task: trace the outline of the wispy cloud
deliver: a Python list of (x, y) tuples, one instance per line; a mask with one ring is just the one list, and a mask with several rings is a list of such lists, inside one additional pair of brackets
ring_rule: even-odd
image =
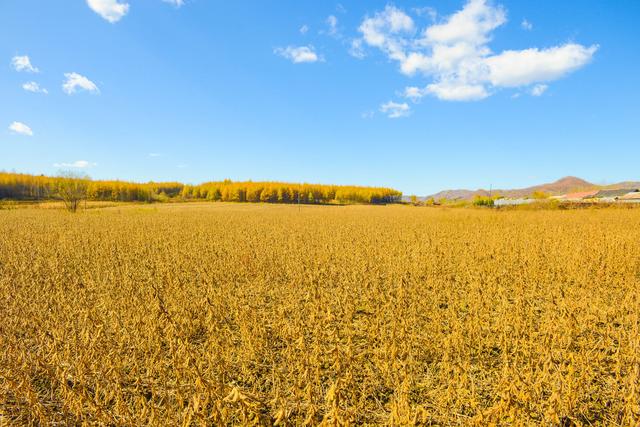
[(487, 98), (490, 94), (484, 85), (478, 84), (464, 84), (460, 82), (450, 81), (442, 81), (444, 82), (435, 83), (427, 85), (423, 90), (422, 94), (430, 94), (436, 96), (439, 100), (456, 101), (477, 101)]
[(427, 93), (426, 89), (413, 86), (409, 87), (406, 87), (403, 93), (402, 92), (402, 96), (414, 102), (418, 102), (421, 98), (425, 96)]
[(545, 48), (532, 48), (520, 50), (506, 50), (495, 54), (489, 47), (494, 30), (507, 22), (507, 15), (505, 9), (486, 0), (468, 0), (461, 10), (422, 29), (418, 28), (411, 16), (395, 6), (388, 5), (384, 10), (364, 18), (359, 28), (361, 44), (353, 42), (349, 52), (356, 57), (364, 56), (364, 45), (380, 50), (391, 60), (398, 63), (400, 72), (408, 76), (420, 76), (429, 80), (420, 88), (413, 86), (405, 89), (406, 96), (415, 101), (421, 97), (430, 95), (442, 100), (453, 101), (475, 101), (485, 99), (501, 88), (516, 88), (545, 83), (559, 79), (583, 67), (590, 62), (598, 49), (598, 45), (586, 46), (571, 42)]
[(305, 34), (309, 31), (309, 26), (305, 24), (300, 27), (299, 32), (304, 35)]
[(163, 0), (163, 2), (171, 4), (175, 6), (176, 7), (180, 7), (184, 5), (185, 4), (185, 0)]
[(48, 94), (48, 93), (47, 89), (40, 87), (38, 83), (33, 81), (29, 82), (27, 82), (22, 85), (22, 88), (27, 91), (35, 93), (39, 93)]
[(530, 31), (533, 29), (533, 24), (531, 23), (526, 19), (524, 19), (521, 23), (521, 28), (525, 30)]
[(12, 133), (27, 136), (33, 136), (33, 132), (31, 128), (27, 125), (21, 122), (14, 121), (14, 122), (10, 124), (8, 128)]
[(397, 103), (392, 101), (388, 101), (390, 102), (385, 103), (380, 106), (380, 112), (387, 115), (387, 117), (394, 119), (409, 116), (411, 111), (409, 105), (406, 103)]
[(33, 66), (30, 60), (29, 56), (26, 55), (22, 56), (14, 56), (11, 61), (12, 65), (16, 71), (20, 72), (24, 71), (25, 72), (36, 73), (40, 72), (38, 68)]
[(62, 87), (64, 92), (70, 95), (82, 90), (97, 94), (100, 92), (96, 84), (94, 83), (86, 77), (74, 72), (69, 73), (65, 73), (64, 75), (66, 79)]
[(435, 22), (437, 18), (437, 10), (432, 7), (427, 7), (417, 7), (413, 9), (416, 15), (421, 17), (426, 16), (433, 22)]
[[(86, 0), (87, 4), (92, 10), (110, 23), (115, 23), (121, 20), (129, 12), (130, 6), (125, 0)], [(177, 8), (179, 8), (185, 5), (187, 1), (185, 0), (161, 0), (165, 3), (172, 5)]]
[(69, 163), (56, 163), (55, 162), (54, 167), (59, 168), (68, 168), (81, 169), (85, 169), (97, 166), (97, 163), (91, 162), (84, 160), (79, 160)]
[(363, 47), (363, 40), (358, 38), (351, 40), (350, 45), (348, 52), (349, 54), (355, 58), (360, 59), (364, 59), (366, 56), (366, 54)]
[(289, 46), (284, 48), (278, 48), (274, 49), (274, 53), (287, 59), (295, 63), (311, 63), (323, 60), (314, 50), (313, 46)]
[(337, 36), (339, 32), (338, 29), (338, 19), (335, 15), (331, 15), (326, 19), (326, 23), (328, 27), (327, 34), (331, 36)]
[(92, 10), (110, 23), (116, 23), (128, 13), (129, 9), (129, 3), (121, 3), (117, 0), (87, 0), (87, 4)]
[(536, 84), (531, 90), (531, 95), (536, 97), (540, 96), (544, 94), (548, 88), (548, 85), (544, 84)]
[(160, 157), (163, 155), (159, 153), (149, 153), (149, 157), (156, 158), (156, 157)]

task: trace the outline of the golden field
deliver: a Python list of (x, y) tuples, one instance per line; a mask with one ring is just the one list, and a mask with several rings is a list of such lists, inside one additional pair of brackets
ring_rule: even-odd
[(640, 210), (505, 211), (387, 206), (298, 206), (250, 204), (198, 203), (120, 206), (92, 209), (73, 215), (58, 209), (0, 209), (0, 425), (368, 425), (637, 425), (640, 421)]

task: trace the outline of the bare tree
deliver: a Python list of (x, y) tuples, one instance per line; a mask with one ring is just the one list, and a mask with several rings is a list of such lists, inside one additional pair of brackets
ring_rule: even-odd
[(68, 211), (75, 213), (80, 205), (81, 201), (86, 200), (88, 191), (88, 184), (90, 179), (87, 175), (82, 175), (72, 172), (62, 172), (59, 176), (57, 184), (57, 195), (63, 202)]

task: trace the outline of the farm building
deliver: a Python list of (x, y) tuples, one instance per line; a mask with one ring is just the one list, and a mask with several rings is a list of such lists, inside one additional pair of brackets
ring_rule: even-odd
[(573, 193), (569, 193), (560, 197), (561, 200), (572, 201), (581, 201), (585, 199), (593, 198), (600, 191), (598, 190), (594, 190), (590, 191), (586, 191)]
[(638, 191), (634, 189), (613, 189), (611, 190), (600, 190), (593, 196), (594, 198), (615, 200), (628, 194), (633, 193)]
[(622, 196), (617, 200), (624, 202), (640, 203), (640, 192), (639, 190), (635, 190), (635, 191), (627, 193), (627, 194)]
[(534, 202), (536, 200), (532, 199), (525, 199), (522, 198), (518, 199), (499, 199), (494, 201), (494, 206), (498, 207), (503, 206), (512, 206), (529, 204)]

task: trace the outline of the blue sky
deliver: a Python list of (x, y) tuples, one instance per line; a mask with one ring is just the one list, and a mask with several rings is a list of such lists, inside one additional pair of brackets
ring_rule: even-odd
[(639, 30), (640, 2), (634, 0), (562, 2), (531, 1), (319, 1), (100, 0), (3, 0), (0, 4), (0, 74), (0, 170), (50, 174), (73, 167), (95, 178), (197, 182), (230, 178), (392, 186), (408, 194), (428, 194), (445, 188), (520, 187), (574, 175), (599, 183), (640, 178), (640, 86)]

